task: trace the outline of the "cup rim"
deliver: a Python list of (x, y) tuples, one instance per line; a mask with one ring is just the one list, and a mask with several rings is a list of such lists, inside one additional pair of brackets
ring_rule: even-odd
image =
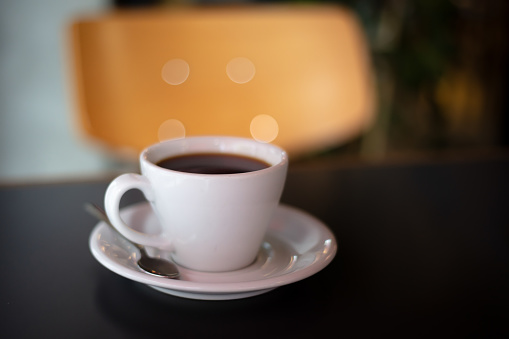
[[(219, 178), (245, 176), (262, 174), (263, 173), (276, 170), (281, 167), (287, 166), (288, 162), (288, 155), (286, 151), (280, 147), (274, 144), (261, 142), (254, 139), (234, 136), (212, 135), (208, 136), (193, 136), (176, 139), (165, 140), (151, 145), (142, 150), (140, 154), (140, 164), (145, 164), (149, 168), (164, 173), (169, 173), (196, 177)], [(194, 142), (204, 141), (209, 140), (223, 141), (227, 140), (260, 145), (266, 146), (272, 148), (280, 157), (279, 161), (275, 163), (269, 162), (266, 158), (262, 158), (257, 156), (243, 153), (237, 153), (229, 151), (223, 152), (226, 154), (237, 154), (252, 157), (266, 162), (270, 164), (269, 167), (253, 171), (240, 173), (222, 174), (192, 173), (173, 170), (161, 167), (156, 164), (155, 161), (149, 160), (149, 153), (154, 152), (154, 150), (170, 143), (191, 141)], [(216, 153), (222, 150), (214, 150)], [(184, 151), (182, 154), (186, 154)], [(207, 151), (201, 152), (206, 153)]]

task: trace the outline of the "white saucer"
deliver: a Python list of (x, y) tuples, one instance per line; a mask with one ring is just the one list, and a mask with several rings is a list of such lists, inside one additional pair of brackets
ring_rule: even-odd
[[(161, 292), (186, 298), (208, 300), (224, 300), (244, 298), (264, 293), (278, 287), (304, 279), (316, 273), (328, 265), (336, 254), (337, 244), (333, 233), (321, 222), (307, 213), (292, 207), (281, 205), (277, 209), (257, 258), (253, 264), (237, 271), (213, 273), (195, 271), (180, 267), (181, 279), (175, 280), (150, 275), (140, 270), (136, 263), (140, 253), (136, 248), (119, 237), (102, 222), (96, 225), (89, 239), (89, 246), (94, 257), (104, 266), (114, 272), (129, 279), (148, 285)], [(145, 202), (124, 208), (121, 212), (123, 218), (132, 228), (149, 233), (157, 230), (159, 225), (149, 204)], [(151, 255), (169, 258), (169, 253), (158, 251), (151, 248), (147, 250)]]

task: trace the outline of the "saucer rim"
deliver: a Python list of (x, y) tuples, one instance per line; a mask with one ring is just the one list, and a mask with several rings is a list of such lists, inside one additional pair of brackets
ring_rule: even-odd
[[(230, 294), (272, 289), (299, 281), (311, 276), (317, 273), (326, 267), (333, 259), (337, 252), (337, 244), (336, 239), (333, 233), (323, 222), (307, 212), (295, 207), (284, 204), (280, 204), (277, 208), (287, 214), (292, 214), (297, 215), (299, 219), (304, 219), (303, 223), (308, 227), (317, 227), (323, 235), (320, 239), (330, 240), (329, 249), (328, 253), (301, 269), (280, 275), (253, 281), (211, 283), (172, 279), (161, 277), (151, 276), (147, 274), (122, 265), (112, 259), (99, 249), (98, 236), (105, 230), (110, 231), (108, 226), (102, 221), (96, 224), (89, 237), (89, 246), (92, 253), (96, 260), (104, 266), (113, 272), (131, 280), (144, 284), (170, 290), (188, 292), (202, 294), (218, 294), (225, 293)], [(124, 208), (121, 210), (140, 208), (149, 203), (145, 202), (131, 205)], [(209, 274), (222, 274), (220, 273), (206, 273)], [(230, 274), (233, 272), (224, 272)]]

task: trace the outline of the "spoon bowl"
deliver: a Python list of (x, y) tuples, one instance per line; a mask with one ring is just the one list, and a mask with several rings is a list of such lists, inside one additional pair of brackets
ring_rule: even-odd
[(105, 223), (117, 234), (128, 242), (137, 247), (140, 253), (140, 258), (137, 262), (138, 267), (147, 273), (155, 276), (171, 278), (172, 279), (178, 279), (180, 275), (178, 268), (174, 263), (165, 259), (150, 257), (147, 253), (144, 246), (133, 242), (125, 238), (111, 223), (105, 212), (101, 208), (96, 205), (88, 202), (85, 206), (85, 210), (89, 213)]

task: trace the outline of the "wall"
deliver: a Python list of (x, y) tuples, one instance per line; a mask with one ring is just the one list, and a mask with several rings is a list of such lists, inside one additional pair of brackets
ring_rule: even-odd
[(73, 116), (72, 92), (69, 87), (70, 76), (65, 70), (70, 67), (67, 59), (66, 30), (71, 19), (79, 14), (102, 11), (107, 9), (109, 2), (105, 0), (5, 0), (0, 2), (0, 182), (6, 182), (33, 180), (59, 180), (78, 177), (97, 175), (109, 170), (112, 165), (98, 147), (81, 138), (77, 132)]

